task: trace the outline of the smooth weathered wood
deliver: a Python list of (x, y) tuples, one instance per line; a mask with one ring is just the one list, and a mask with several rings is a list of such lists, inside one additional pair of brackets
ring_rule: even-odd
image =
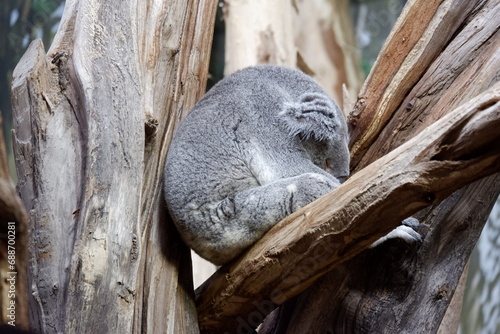
[[(197, 291), (197, 304), (201, 328), (208, 332), (235, 331), (239, 324), (238, 319), (248, 325), (253, 311), (262, 307), (270, 309), (272, 304), (280, 304), (307, 288), (320, 276), (363, 250), (376, 240), (397, 226), (402, 219), (425, 207), (439, 203), (454, 191), (475, 180), (500, 170), (500, 153), (494, 144), (499, 138), (500, 134), (482, 122), (473, 122), (479, 117), (491, 117), (493, 125), (500, 126), (500, 83), (494, 88), (458, 108), (429, 127), (411, 140), (357, 173), (337, 189), (291, 215), (275, 226), (240, 258), (233, 263), (224, 266)], [(465, 127), (474, 129), (474, 138), (467, 143), (474, 149), (481, 145), (481, 153), (464, 160), (460, 150), (454, 150), (457, 145), (455, 134)], [(486, 133), (491, 140), (485, 145), (479, 138)], [(438, 157), (444, 150), (448, 151), (447, 159), (443, 160)]]
[(325, 0), (319, 1), (295, 1), (293, 15), (294, 40), (297, 51), (297, 68), (310, 75), (321, 85), (330, 96), (340, 103), (342, 102), (342, 85), (346, 85), (351, 96), (356, 96), (361, 86), (363, 79), (360, 63), (360, 51), (357, 47), (350, 12), (348, 0), (329, 1)]
[(350, 92), (355, 95), (359, 89), (362, 75), (359, 64), (359, 52), (355, 46), (355, 37), (349, 33), (352, 24), (349, 19), (347, 0), (333, 2), (325, 0), (311, 2), (307, 1), (294, 2), (286, 1), (247, 1), (231, 0), (225, 2), (224, 9), (226, 26), (225, 49), (225, 73), (229, 74), (244, 67), (265, 63), (295, 67), (310, 75), (322, 85), (325, 90), (338, 101), (341, 101), (343, 84), (347, 85)]
[(204, 92), (217, 1), (145, 1), (129, 2), (82, 0), (67, 3), (58, 33), (47, 56), (39, 40), (33, 43), (15, 70), (13, 88), (15, 127), (14, 139), (21, 197), (30, 212), (30, 237), (32, 262), (29, 268), (31, 289), (30, 314), (33, 328), (46, 333), (131, 332), (198, 333), (193, 301), (188, 251), (169, 222), (161, 198), (162, 170), (168, 146), (175, 127)]

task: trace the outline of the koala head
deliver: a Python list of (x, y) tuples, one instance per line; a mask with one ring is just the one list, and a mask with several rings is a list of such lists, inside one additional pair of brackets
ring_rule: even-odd
[(310, 157), (313, 163), (325, 170), (343, 182), (349, 176), (349, 167), (350, 155), (348, 145), (349, 141), (347, 124), (344, 115), (336, 103), (325, 94), (317, 93), (305, 93), (300, 97), (299, 101), (285, 104), (284, 110), (280, 111), (280, 115), (284, 120), (291, 136), (296, 136)]
[(349, 175), (349, 161), (350, 155), (347, 140), (327, 140), (329, 139), (318, 140), (314, 138), (310, 138), (304, 139), (299, 136), (299, 139), (314, 164), (328, 172), (337, 178), (341, 183), (345, 181)]

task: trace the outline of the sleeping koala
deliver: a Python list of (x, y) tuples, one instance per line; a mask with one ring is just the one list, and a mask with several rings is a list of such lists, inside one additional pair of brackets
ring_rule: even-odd
[[(348, 130), (343, 113), (334, 101), (308, 76), (296, 70), (270, 65), (262, 65), (241, 70), (227, 77), (212, 88), (195, 106), (178, 129), (169, 149), (165, 170), (165, 198), (170, 213), (184, 241), (201, 256), (217, 265), (223, 264), (234, 258), (260, 238), (267, 231), (286, 216), (336, 188), (349, 174)], [(399, 231), (391, 237), (402, 237), (409, 240), (420, 236), (409, 227), (409, 231)]]

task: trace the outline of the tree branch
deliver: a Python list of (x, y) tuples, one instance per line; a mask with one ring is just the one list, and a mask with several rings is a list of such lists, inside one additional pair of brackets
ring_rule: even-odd
[[(268, 314), (276, 304), (280, 304), (304, 290), (323, 274), (360, 252), (399, 224), (400, 220), (429, 205), (439, 203), (454, 191), (473, 181), (500, 170), (500, 152), (496, 144), (500, 135), (495, 129), (500, 125), (500, 83), (446, 115), (408, 142), (360, 171), (337, 189), (291, 215), (275, 226), (257, 243), (235, 262), (224, 266), (197, 290), (197, 304), (201, 329), (207, 332), (220, 332), (224, 330), (234, 330), (243, 323), (248, 323), (254, 310)], [(479, 154), (470, 154), (479, 149)], [(488, 122), (479, 121), (488, 118)]]

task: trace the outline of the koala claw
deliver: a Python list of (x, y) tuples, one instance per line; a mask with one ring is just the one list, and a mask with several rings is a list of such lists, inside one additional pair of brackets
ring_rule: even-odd
[(379, 245), (388, 240), (397, 238), (402, 239), (408, 243), (412, 243), (421, 242), (422, 238), (420, 234), (413, 229), (414, 228), (420, 226), (420, 224), (417, 219), (411, 217), (403, 220), (402, 224), (383, 237), (374, 242), (369, 248), (373, 248)]
[(400, 225), (402, 226), (399, 226), (388, 234), (387, 237), (400, 238), (404, 240), (409, 243), (421, 242), (422, 238), (419, 233), (414, 230), (414, 229), (410, 227), (405, 225)]
[(409, 217), (405, 219), (402, 222), (403, 225), (410, 227), (414, 229), (419, 227), (423, 224), (420, 224), (419, 220), (413, 217)]

